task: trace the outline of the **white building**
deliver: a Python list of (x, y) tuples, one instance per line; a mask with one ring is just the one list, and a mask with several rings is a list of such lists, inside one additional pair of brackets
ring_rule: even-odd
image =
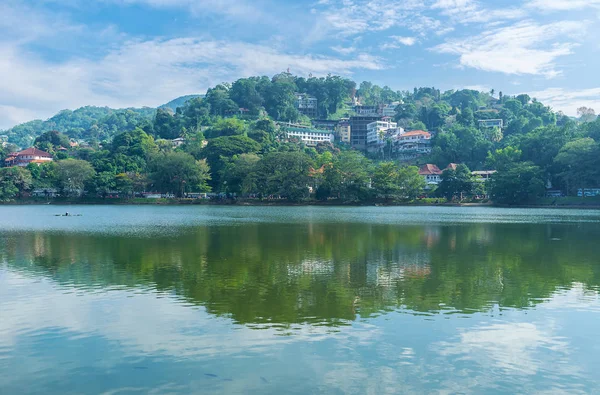
[(420, 130), (415, 130), (399, 135), (396, 140), (394, 146), (394, 151), (399, 153), (402, 158), (407, 159), (415, 158), (419, 156), (431, 153), (431, 134), (428, 132)]
[(396, 114), (396, 109), (401, 103), (398, 101), (387, 104), (383, 106), (383, 114), (381, 114), (385, 117), (394, 117)]
[(314, 97), (307, 94), (296, 93), (296, 105), (299, 112), (309, 117), (313, 118), (317, 116), (318, 100)]
[(397, 123), (393, 122), (388, 118), (384, 118), (383, 120), (377, 121), (372, 122), (367, 125), (367, 145), (380, 144), (384, 143), (385, 137), (401, 134), (404, 130), (402, 128), (398, 128)]
[(335, 139), (333, 133), (329, 131), (319, 130), (306, 128), (292, 127), (287, 127), (286, 131), (288, 138), (294, 138), (298, 139), (303, 142), (307, 146), (315, 146), (322, 142), (326, 142), (333, 143)]

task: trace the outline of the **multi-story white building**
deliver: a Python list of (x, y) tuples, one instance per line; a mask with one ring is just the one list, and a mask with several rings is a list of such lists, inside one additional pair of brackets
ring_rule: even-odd
[(384, 137), (390, 134), (395, 134), (398, 130), (397, 123), (391, 122), (390, 118), (385, 119), (378, 121), (371, 122), (367, 126), (367, 145), (380, 144), (384, 142)]
[(383, 117), (394, 117), (396, 114), (396, 109), (400, 103), (401, 102), (397, 101), (384, 105), (382, 112)]
[(315, 146), (322, 142), (326, 142), (333, 143), (335, 139), (333, 133), (329, 131), (319, 130), (307, 128), (293, 127), (287, 127), (286, 131), (288, 138), (294, 138), (298, 139), (308, 146)]
[(431, 153), (431, 134), (428, 132), (420, 130), (415, 130), (399, 135), (396, 140), (394, 146), (394, 151), (399, 153), (399, 156), (405, 159), (409, 159), (424, 155)]
[(311, 118), (315, 118), (317, 116), (318, 104), (318, 100), (314, 97), (307, 94), (296, 93), (296, 105), (299, 112)]

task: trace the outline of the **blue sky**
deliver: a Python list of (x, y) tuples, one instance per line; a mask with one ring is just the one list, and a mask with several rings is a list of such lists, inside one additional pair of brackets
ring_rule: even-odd
[(600, 0), (295, 0), (2, 0), (0, 6), (0, 129), (35, 118), (47, 118), (62, 109), (91, 105), (118, 107), (157, 106), (183, 94), (201, 93), (214, 84), (252, 75), (272, 75), (288, 68), (297, 75), (341, 74), (359, 82), (365, 80), (403, 90), (419, 86), (433, 86), (443, 89), (467, 88), (502, 91), (506, 94), (528, 93), (556, 109), (574, 116), (577, 107), (585, 105), (600, 109)]

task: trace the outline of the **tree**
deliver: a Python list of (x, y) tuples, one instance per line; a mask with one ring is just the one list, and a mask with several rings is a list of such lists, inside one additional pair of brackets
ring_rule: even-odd
[(471, 194), (473, 187), (473, 178), (469, 169), (463, 164), (456, 166), (456, 170), (449, 168), (443, 171), (441, 178), (441, 181), (436, 191), (437, 194), (444, 197), (449, 200), (453, 200), (457, 196), (461, 201), (465, 194)]
[(90, 163), (82, 160), (74, 159), (68, 159), (57, 162), (57, 170), (59, 185), (63, 193), (70, 194), (81, 195), (83, 192), (84, 186), (87, 181), (94, 177), (95, 173), (96, 173)]
[(69, 138), (65, 135), (56, 130), (52, 130), (44, 133), (35, 139), (34, 146), (39, 149), (52, 153), (54, 153), (61, 147), (70, 148), (70, 143)]
[(401, 192), (402, 197), (408, 200), (413, 200), (420, 196), (423, 192), (426, 185), (424, 178), (419, 174), (419, 168), (415, 166), (404, 166), (399, 169), (398, 174), (398, 182)]
[(207, 136), (210, 138), (225, 136), (243, 135), (246, 130), (246, 126), (244, 122), (235, 118), (219, 119), (207, 132)]
[(565, 182), (568, 189), (575, 189), (575, 193), (578, 189), (582, 189), (582, 196), (585, 196), (585, 189), (593, 186), (597, 186), (600, 179), (600, 146), (592, 139), (588, 137), (579, 139), (566, 143), (560, 150), (554, 161), (562, 168), (559, 175)]
[(545, 184), (543, 175), (541, 169), (530, 162), (519, 162), (510, 165), (491, 176), (490, 185), (490, 194), (491, 198), (495, 203), (512, 205), (521, 204), (534, 201), (545, 193)]
[(108, 193), (115, 190), (116, 184), (115, 174), (111, 172), (101, 172), (96, 174), (92, 183), (94, 189), (96, 193), (101, 195), (104, 199)]
[(257, 165), (260, 160), (259, 156), (253, 153), (248, 154), (235, 155), (225, 166), (222, 171), (220, 177), (223, 185), (227, 185), (227, 192), (242, 194), (257, 192), (258, 178), (257, 169)]
[(297, 202), (307, 198), (309, 194), (308, 186), (309, 182), (308, 172), (312, 165), (310, 157), (302, 152), (274, 152), (265, 155), (258, 165), (258, 172), (259, 176), (258, 181), (260, 190), (268, 194), (278, 195), (286, 198), (290, 201)]
[(255, 141), (245, 136), (229, 136), (225, 137), (219, 137), (211, 140), (207, 147), (201, 151), (201, 156), (207, 160), (212, 172), (211, 186), (215, 189), (221, 186), (220, 175), (227, 159), (239, 154), (250, 153), (255, 153), (259, 151), (260, 145)]
[(211, 191), (207, 183), (210, 178), (210, 169), (205, 160), (198, 161), (192, 156), (183, 152), (170, 152), (172, 153), (158, 154), (154, 155), (151, 160), (149, 165), (151, 173), (150, 177), (153, 183), (154, 188), (161, 192), (174, 194), (180, 198), (187, 192), (193, 191), (204, 192)]
[(0, 168), (0, 201), (9, 201), (17, 197), (21, 198), (24, 192), (29, 191), (32, 185), (32, 177), (30, 172), (26, 168), (20, 167)]
[(30, 163), (27, 167), (31, 174), (32, 178), (33, 188), (37, 189), (41, 189), (58, 188), (58, 183), (57, 163), (53, 161), (52, 162), (40, 163), (41, 164)]
[(577, 115), (579, 118), (581, 122), (592, 122), (596, 119), (596, 115), (594, 109), (583, 106), (577, 109)]
[(501, 149), (498, 149), (493, 152), (489, 152), (486, 160), (486, 164), (489, 169), (500, 170), (517, 162), (521, 160), (522, 151), (518, 149), (511, 146), (506, 147)]
[(331, 166), (326, 167), (324, 174), (324, 180), (322, 186), (327, 188), (331, 191), (331, 195), (348, 202), (355, 202), (368, 199), (370, 192), (369, 187), (371, 179), (370, 174), (371, 162), (360, 153), (355, 151), (342, 151), (334, 160)]
[(387, 200), (398, 198), (401, 191), (399, 183), (399, 167), (393, 162), (380, 162), (375, 168), (373, 175), (372, 185), (378, 196), (380, 196)]

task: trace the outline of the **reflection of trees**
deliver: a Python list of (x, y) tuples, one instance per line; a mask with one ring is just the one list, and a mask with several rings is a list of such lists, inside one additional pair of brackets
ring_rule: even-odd
[(364, 316), (400, 307), (417, 312), (438, 312), (442, 305), (464, 312), (487, 310), (494, 302), (503, 307), (527, 307), (576, 281), (594, 287), (600, 283), (600, 274), (595, 261), (599, 248), (593, 243), (599, 232), (593, 225), (501, 225), (477, 224), (449, 226), (403, 226), (364, 224), (247, 224), (240, 226), (204, 227), (189, 229), (176, 236), (149, 238), (84, 234), (38, 233), (6, 234), (0, 238), (0, 259), (7, 261), (12, 269), (48, 276), (64, 286), (85, 289), (115, 287), (145, 287), (175, 294), (189, 302), (204, 305), (210, 313), (230, 316), (240, 323), (260, 323), (335, 322), (354, 319), (357, 312)]

